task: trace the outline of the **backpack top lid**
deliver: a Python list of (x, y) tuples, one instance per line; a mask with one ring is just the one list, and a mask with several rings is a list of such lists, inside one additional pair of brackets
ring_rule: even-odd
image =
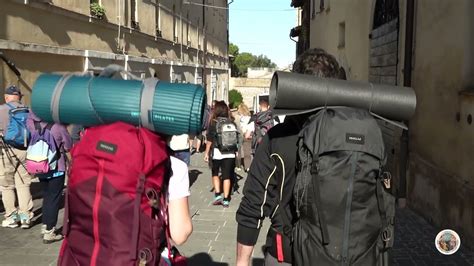
[(385, 153), (383, 140), (381, 130), (376, 121), (368, 111), (360, 109), (345, 107), (332, 107), (323, 109), (309, 118), (300, 133), (304, 145), (313, 155), (316, 153), (320, 155), (328, 152), (346, 150), (359, 151), (364, 152), (376, 157), (381, 160), (385, 160)]
[[(136, 193), (136, 183), (141, 173), (147, 177), (147, 186), (153, 187), (160, 191), (167, 187), (170, 175), (170, 164), (169, 153), (165, 140), (159, 135), (145, 128), (138, 128), (132, 125), (121, 122), (114, 123), (88, 128), (81, 141), (73, 147), (71, 154), (75, 163), (71, 169), (71, 176), (69, 182), (70, 187), (74, 187), (78, 184), (91, 178), (94, 175), (76, 173), (90, 173), (90, 169), (96, 168), (99, 161), (105, 161), (105, 172), (109, 175), (107, 179), (116, 190), (129, 194), (131, 198), (134, 198)], [(141, 206), (147, 206), (148, 211), (151, 211), (147, 202), (143, 202)]]
[(216, 120), (216, 127), (217, 131), (219, 131), (221, 130), (223, 126), (231, 124), (234, 125), (234, 123), (230, 118), (226, 117), (217, 117)]

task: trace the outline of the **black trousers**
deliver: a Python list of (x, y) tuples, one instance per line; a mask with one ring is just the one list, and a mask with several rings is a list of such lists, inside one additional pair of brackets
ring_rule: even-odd
[(47, 230), (51, 230), (52, 228), (56, 226), (58, 218), (59, 209), (61, 205), (62, 193), (64, 186), (65, 179), (65, 175), (57, 177), (47, 180), (40, 179), (43, 186), (43, 196), (42, 219), (42, 223), (47, 226)]

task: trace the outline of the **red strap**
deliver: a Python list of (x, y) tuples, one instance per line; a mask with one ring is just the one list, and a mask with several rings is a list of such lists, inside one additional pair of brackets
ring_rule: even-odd
[(97, 266), (97, 260), (100, 246), (99, 221), (99, 209), (100, 205), (102, 188), (105, 170), (105, 162), (102, 158), (99, 162), (99, 171), (96, 186), (95, 196), (93, 204), (93, 226), (94, 244), (93, 253), (92, 253), (90, 266)]
[(284, 260), (283, 250), (282, 241), (282, 235), (278, 233), (276, 235), (277, 255), (277, 259), (279, 262), (283, 262)]

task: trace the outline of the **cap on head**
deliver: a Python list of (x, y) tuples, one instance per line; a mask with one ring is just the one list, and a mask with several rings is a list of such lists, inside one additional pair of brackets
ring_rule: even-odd
[(18, 88), (14, 85), (10, 86), (5, 89), (5, 94), (7, 95), (11, 95), (22, 96), (20, 89)]

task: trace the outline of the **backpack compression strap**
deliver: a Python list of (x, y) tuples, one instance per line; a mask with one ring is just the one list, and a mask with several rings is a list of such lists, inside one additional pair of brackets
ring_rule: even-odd
[(41, 122), (37, 121), (34, 121), (34, 125), (36, 130), (38, 131), (40, 135), (44, 135), (44, 134), (46, 130), (50, 130), (50, 132), (54, 124), (52, 123), (48, 123), (43, 129), (41, 126)]
[(379, 210), (381, 217), (383, 228), (382, 227), (381, 237), (383, 241), (385, 248), (389, 248), (390, 246), (390, 241), (392, 237), (392, 232), (390, 229), (389, 219), (388, 219), (385, 207), (385, 202), (383, 192), (384, 194), (384, 189), (382, 183), (384, 179), (383, 178), (383, 174), (381, 170), (380, 169), (376, 182), (376, 198), (377, 196)]
[[(326, 221), (324, 213), (321, 202), (320, 183), (320, 178), (319, 178), (317, 165), (319, 159), (319, 155), (315, 154), (313, 159), (311, 167), (312, 183), (313, 191), (315, 195), (315, 204), (316, 210), (312, 209), (314, 214), (318, 213), (319, 219), (319, 223), (321, 227), (322, 239), (322, 245), (326, 245), (330, 243), (330, 240)], [(314, 220), (313, 223), (316, 224), (316, 220)], [(315, 219), (315, 215), (312, 217)]]

